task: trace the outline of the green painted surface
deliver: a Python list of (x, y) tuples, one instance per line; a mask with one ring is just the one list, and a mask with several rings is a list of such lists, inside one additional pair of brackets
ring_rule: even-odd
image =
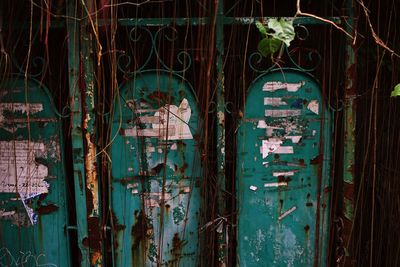
[(163, 266), (196, 266), (198, 259), (198, 224), (200, 200), (199, 195), (199, 180), (201, 176), (201, 163), (198, 147), (200, 119), (199, 118), (196, 99), (187, 81), (168, 72), (156, 71), (158, 72), (142, 72), (123, 85), (120, 91), (120, 98), (116, 100), (112, 122), (112, 135), (113, 141), (110, 154), (112, 161), (112, 194), (111, 198), (113, 214), (114, 258), (116, 266), (157, 266), (158, 261)]
[(240, 266), (325, 266), (326, 250), (328, 231), (329, 181), (329, 161), (330, 143), (329, 114), (323, 103), (319, 86), (310, 76), (294, 70), (279, 70), (263, 75), (253, 82), (248, 93), (244, 114), (238, 133), (237, 187), (238, 209), (238, 262)]
[(65, 176), (62, 148), (61, 122), (56, 115), (47, 89), (33, 81), (25, 82), (21, 77), (3, 81), (0, 85), (0, 201), (0, 266), (70, 266), (69, 248), (66, 227), (68, 222), (66, 197)]

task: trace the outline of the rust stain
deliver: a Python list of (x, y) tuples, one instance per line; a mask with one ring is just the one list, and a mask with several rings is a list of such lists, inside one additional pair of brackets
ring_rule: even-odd
[(320, 154), (318, 155), (314, 158), (310, 160), (310, 164), (313, 165), (317, 165), (322, 163), (323, 156), (321, 155), (323, 154)]
[(144, 261), (142, 264), (141, 260), (145, 260), (149, 249), (149, 239), (153, 231), (151, 226), (144, 211), (142, 210), (140, 211), (135, 211), (135, 223), (132, 227), (131, 231), (131, 235), (133, 240), (132, 245), (132, 258), (133, 266), (143, 266), (145, 265)]
[(352, 184), (344, 182), (343, 185), (343, 195), (344, 197), (353, 201), (354, 195), (354, 184)]
[[(169, 103), (173, 103), (174, 102), (173, 100), (174, 98), (166, 93), (159, 91), (155, 91), (153, 92), (147, 96), (148, 98), (149, 99), (158, 103), (161, 102), (161, 104)], [(171, 102), (170, 100), (171, 98)]]
[(172, 259), (168, 262), (174, 265), (171, 266), (179, 266), (179, 261), (182, 255), (182, 250), (184, 246), (186, 243), (185, 241), (181, 240), (178, 233), (175, 233), (173, 238), (172, 241), (172, 246), (171, 253)]
[[(86, 144), (85, 142), (86, 147), (85, 160), (86, 183), (87, 188), (89, 189), (93, 197), (93, 208), (89, 214), (92, 215), (98, 215), (98, 204), (99, 206), (98, 191), (97, 173), (96, 164), (96, 145), (92, 142), (90, 133), (86, 132), (85, 134)], [(84, 129), (86, 129), (89, 118), (89, 114), (86, 114), (86, 118), (84, 121)]]
[(45, 205), (40, 205), (36, 210), (37, 213), (41, 215), (48, 214), (49, 214), (58, 210), (59, 208), (58, 206), (52, 203), (51, 204)]
[(88, 247), (90, 248), (94, 251), (96, 252), (100, 252), (101, 250), (101, 244), (102, 238), (99, 220), (98, 217), (89, 217), (88, 220), (88, 236), (89, 234)]

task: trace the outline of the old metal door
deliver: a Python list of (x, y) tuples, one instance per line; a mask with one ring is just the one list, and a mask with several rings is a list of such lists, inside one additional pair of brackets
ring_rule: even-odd
[(311, 76), (296, 70), (277, 70), (261, 76), (250, 86), (238, 135), (237, 187), (238, 207), (238, 263), (242, 266), (313, 266), (324, 263), (326, 252), (328, 224), (329, 165), (330, 140), (329, 113), (324, 103), (319, 85)]
[(0, 88), (0, 199), (1, 203), (0, 212), (0, 266), (69, 266), (69, 248), (67, 234), (67, 210), (64, 165), (62, 155), (61, 121), (57, 116), (49, 94), (46, 88), (34, 81), (17, 78), (3, 81)]
[(112, 166), (112, 189), (111, 196), (113, 215), (112, 225), (114, 236), (115, 261), (117, 266), (155, 266), (159, 263), (170, 266), (195, 266), (198, 256), (199, 179), (201, 174), (201, 165), (197, 147), (198, 141), (199, 118), (196, 99), (188, 82), (182, 77), (158, 70), (141, 72), (124, 84), (120, 90), (120, 97), (115, 105), (112, 123), (112, 136), (113, 140), (111, 152)]

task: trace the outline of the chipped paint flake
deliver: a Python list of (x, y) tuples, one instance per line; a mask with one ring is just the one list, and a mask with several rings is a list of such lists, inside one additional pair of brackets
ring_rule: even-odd
[(276, 107), (279, 106), (286, 105), (289, 104), (281, 99), (283, 98), (277, 97), (264, 97), (264, 105), (268, 105)]
[(265, 111), (265, 116), (268, 117), (290, 117), (299, 116), (301, 115), (301, 111), (300, 109), (284, 110), (272, 110), (268, 109), (266, 110)]
[(289, 92), (297, 92), (301, 86), (305, 85), (305, 81), (301, 81), (297, 83), (285, 83), (278, 81), (270, 81), (272, 82), (268, 82), (263, 85), (263, 91), (265, 91), (274, 92), (278, 90), (285, 89)]
[(314, 113), (318, 115), (319, 113), (319, 104), (317, 100), (311, 100), (307, 106), (307, 110), (308, 109)]
[(258, 189), (257, 186), (251, 185), (249, 188), (250, 190), (255, 191)]
[(288, 183), (286, 182), (274, 182), (270, 183), (266, 183), (265, 182), (264, 187), (268, 188), (273, 187), (283, 187), (288, 185)]
[(286, 217), (297, 209), (297, 208), (298, 207), (294, 206), (292, 207), (288, 210), (281, 214), (278, 218), (278, 220), (281, 220)]

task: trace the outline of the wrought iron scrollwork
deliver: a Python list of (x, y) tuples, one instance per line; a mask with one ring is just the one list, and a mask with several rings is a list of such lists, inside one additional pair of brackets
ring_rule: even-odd
[(133, 43), (138, 43), (144, 41), (142, 34), (145, 33), (148, 37), (151, 45), (147, 50), (142, 52), (147, 52), (146, 57), (139, 66), (132, 66), (132, 64), (137, 64), (138, 60), (132, 59), (132, 55), (128, 53), (124, 53), (118, 56), (117, 61), (118, 69), (125, 74), (130, 75), (144, 70), (149, 69), (149, 62), (155, 59), (158, 65), (164, 70), (170, 71), (181, 74), (185, 72), (190, 68), (192, 61), (190, 54), (184, 50), (178, 52), (170, 64), (166, 63), (159, 49), (160, 45), (166, 42), (173, 43), (178, 40), (179, 33), (177, 29), (171, 26), (165, 26), (159, 28), (157, 31), (153, 32), (146, 27), (135, 27), (130, 30), (129, 37), (129, 41)]
[[(272, 65), (267, 63), (267, 59), (258, 52), (254, 52), (250, 54), (248, 61), (249, 66), (251, 70), (257, 73), (265, 73), (276, 69), (287, 68), (291, 68), (299, 70), (306, 72), (311, 72), (315, 70), (319, 65), (321, 61), (322, 57), (316, 49), (307, 48), (300, 46), (288, 47), (284, 44), (283, 50), (279, 54), (279, 58), (272, 58)], [(308, 39), (309, 35), (308, 29), (303, 25), (295, 25), (296, 39), (300, 44)]]

